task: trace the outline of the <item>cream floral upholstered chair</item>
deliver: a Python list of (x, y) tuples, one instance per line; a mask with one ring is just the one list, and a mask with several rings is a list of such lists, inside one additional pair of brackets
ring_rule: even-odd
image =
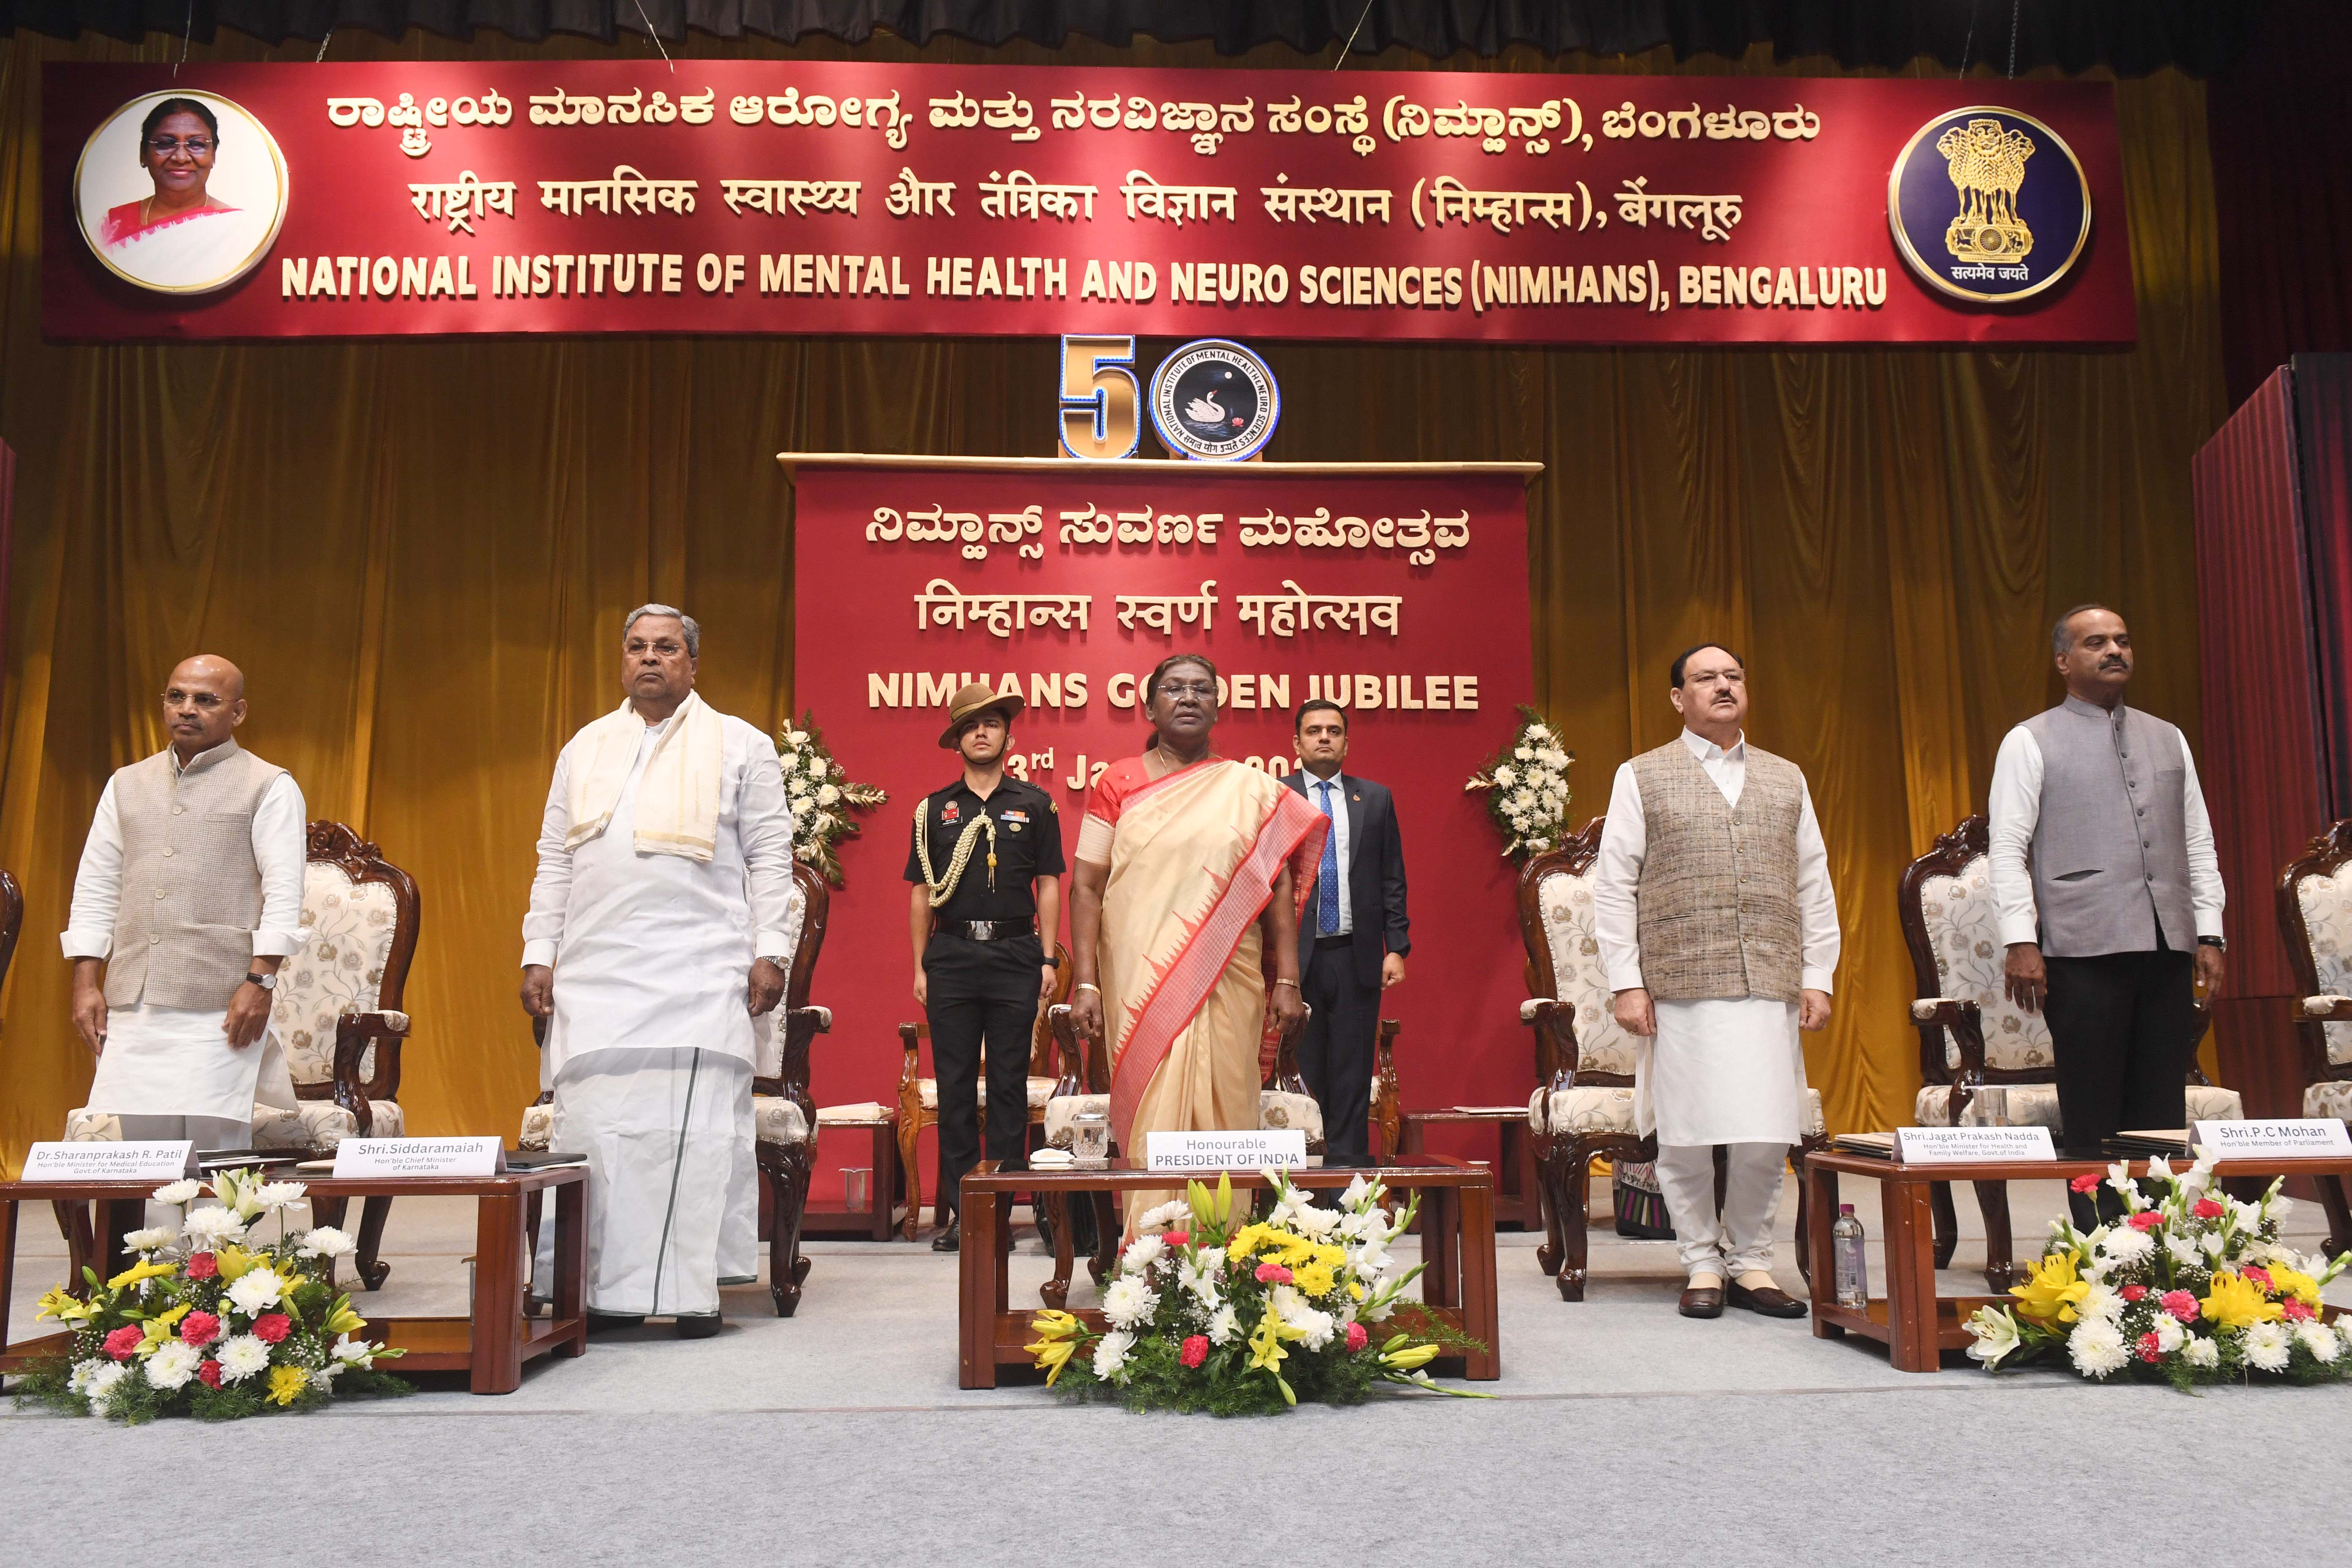
[[(2301, 1108), (2303, 1116), (2352, 1121), (2352, 820), (2346, 820), (2312, 840), (2305, 854), (2285, 867), (2277, 887), (2277, 912), (2287, 952), (2302, 996), (2295, 1015), (2305, 1047), (2307, 1083)], [(2328, 1255), (2352, 1248), (2352, 1217), (2342, 1180), (2333, 1175), (2317, 1178), (2329, 1223)]]
[[(397, 1100), (402, 1045), (410, 1032), (410, 1016), (400, 1009), (420, 927), (420, 896), (411, 876), (383, 859), (380, 849), (338, 821), (310, 823), (302, 908), (307, 944), (282, 965), (270, 1018), (294, 1082), (298, 1104), (291, 1110), (256, 1104), (253, 1138), (256, 1147), (302, 1150), (321, 1157), (331, 1154), (345, 1137), (404, 1137), (404, 1114)], [(356, 1268), (366, 1289), (378, 1289), (390, 1270), (378, 1258), (391, 1198), (363, 1198)], [(311, 1205), (319, 1223), (341, 1226), (346, 1200), (318, 1200)]]
[[(1045, 1144), (1066, 1151), (1073, 1146), (1075, 1119), (1088, 1111), (1108, 1117), (1110, 1099), (1108, 1053), (1077, 1036), (1068, 1005), (1059, 1002), (1046, 1009), (1041, 1024), (1057, 1050), (1062, 1071), (1045, 1105), (1043, 1121)], [(1268, 1066), (1260, 1091), (1260, 1128), (1302, 1130), (1309, 1154), (1319, 1158), (1327, 1151), (1321, 1110), (1297, 1070), (1292, 1044), (1279, 1040), (1269, 1023), (1260, 1059)], [(1055, 1271), (1040, 1293), (1047, 1307), (1063, 1308), (1074, 1268), (1072, 1227), (1064, 1222), (1064, 1200), (1051, 1196), (1045, 1201), (1055, 1254)], [(1120, 1232), (1109, 1193), (1095, 1194), (1098, 1249), (1089, 1261), (1089, 1270), (1098, 1284), (1107, 1276)], [(1380, 1060), (1393, 1084), (1393, 1069), (1389, 1055), (1395, 1031), (1392, 1020), (1381, 1036)]]
[[(1638, 1043), (1616, 1023), (1601, 961), (1592, 906), (1593, 865), (1606, 818), (1596, 816), (1578, 834), (1526, 863), (1519, 879), (1519, 914), (1532, 997), (1521, 1004), (1520, 1020), (1533, 1030), (1538, 1088), (1528, 1101), (1528, 1122), (1538, 1146), (1547, 1239), (1537, 1255), (1541, 1268), (1554, 1275), (1563, 1300), (1583, 1300), (1588, 1274), (1591, 1166), (1597, 1157), (1640, 1163), (1655, 1160), (1655, 1140), (1635, 1134), (1633, 1102)], [(1801, 1142), (1790, 1150), (1794, 1160), (1826, 1142), (1821, 1093), (1809, 1088)], [(1804, 1235), (1803, 1189), (1801, 1184), (1797, 1235)], [(1801, 1246), (1797, 1249), (1801, 1274), (1808, 1267)]]
[[(807, 1003), (828, 921), (829, 890), (820, 873), (795, 860), (786, 993), (777, 1007), (754, 1021), (755, 1050), (752, 1105), (757, 1163), (771, 1197), (770, 1289), (779, 1317), (794, 1315), (812, 1262), (800, 1252), (802, 1224), (807, 1203), (819, 1117), (810, 1089), (810, 1054), (815, 1036), (831, 1032), (831, 1010)], [(542, 1093), (524, 1112), (517, 1146), (528, 1151), (548, 1151), (553, 1128), (551, 1089), (547, 1083), (542, 1049)], [(535, 1250), (540, 1212), (539, 1194), (530, 1195), (526, 1212)], [(533, 1040), (543, 1048), (546, 1020), (534, 1020)]]
[[(2056, 1139), (2062, 1133), (2052, 1039), (2043, 1015), (2024, 1012), (2009, 1000), (2002, 986), (2005, 958), (1990, 881), (1988, 820), (1979, 814), (1966, 819), (1906, 869), (1898, 888), (1899, 912), (1919, 994), (1909, 1011), (1920, 1038), (1922, 1086), (1915, 1102), (1915, 1123), (1923, 1126), (1958, 1125), (1980, 1086), (2003, 1086), (2008, 1123), (2047, 1127)], [(2015, 1275), (2005, 1183), (1975, 1183), (1988, 1238), (1988, 1281), (2004, 1290)], [(2189, 1119), (2237, 1120), (2244, 1114), (2238, 1092), (2210, 1085), (2192, 1063), (2187, 1085)], [(1957, 1222), (1948, 1183), (1931, 1187), (1937, 1265), (1947, 1266), (1957, 1246)], [(2198, 1033), (2202, 1035), (2206, 1011), (2199, 1005)]]

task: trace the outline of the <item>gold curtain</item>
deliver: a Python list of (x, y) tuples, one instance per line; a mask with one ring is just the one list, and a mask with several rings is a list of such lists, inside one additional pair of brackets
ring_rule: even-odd
[[(38, 336), (38, 64), (47, 58), (172, 58), (180, 40), (58, 42), (20, 32), (0, 47), (0, 433), (19, 453), (0, 759), (0, 857), (26, 889), (26, 934), (0, 1003), (0, 1160), (54, 1132), (89, 1081), (57, 947), (88, 817), (110, 771), (163, 744), (155, 692), (179, 657), (214, 650), (247, 669), (255, 710), (243, 738), (299, 777), (313, 816), (347, 820), (416, 877), (425, 897), (402, 1099), (416, 1131), (507, 1131), (538, 1085), (514, 970), (534, 835), (552, 756), (568, 733), (612, 702), (618, 616), (647, 597), (687, 603), (709, 628), (703, 689), (719, 707), (768, 723), (785, 714), (792, 681), (792, 497), (771, 458), (779, 448), (1034, 454), (1051, 449), (1052, 348), (1045, 341), (536, 339), (235, 347), (57, 347)], [(1266, 345), (1286, 392), (1274, 458), (1539, 458), (1548, 470), (1530, 494), (1537, 692), (1575, 747), (1581, 808), (1600, 810), (1617, 763), (1674, 734), (1664, 662), (1699, 637), (1726, 638), (1750, 662), (1756, 740), (1806, 769), (1829, 839), (1846, 941), (1835, 1025), (1809, 1049), (1834, 1129), (1906, 1121), (1917, 1068), (1893, 889), (1905, 861), (1979, 804), (2001, 731), (2050, 700), (2047, 620), (2068, 603), (2102, 598), (2131, 617), (2143, 654), (2138, 697), (2196, 735), (2196, 621), (2188, 458), (2222, 416), (2212, 199), (2200, 86), (2170, 70), (2117, 86), (2141, 340), (2133, 353), (1615, 351)], [(1278, 47), (1224, 61), (1203, 46), (998, 49), (876, 38), (860, 58), (1214, 66), (1310, 64)], [(647, 41), (383, 39), (352, 29), (333, 39), (334, 58), (651, 58)], [(1744, 60), (1509, 57), (1464, 68), (1834, 75), (1829, 61), (1774, 63), (1761, 48)], [(824, 1098), (887, 1097), (896, 1043), (837, 1040), (824, 1047)], [(1528, 1071), (1516, 1025), (1486, 1019), (1471, 1034), (1507, 1083)], [(845, 47), (695, 38), (693, 54), (845, 58)], [(191, 58), (309, 58), (228, 34)]]

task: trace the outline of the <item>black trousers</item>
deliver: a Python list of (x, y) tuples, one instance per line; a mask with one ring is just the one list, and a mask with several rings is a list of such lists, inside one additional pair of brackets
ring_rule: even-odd
[(938, 1098), (940, 1198), (950, 1208), (960, 1207), (960, 1183), (980, 1159), (978, 1083), (983, 1055), (988, 1073), (987, 1155), (1015, 1170), (1025, 1166), (1027, 1118), (1026, 1095), (1032, 1038), (1041, 988), (1042, 946), (1034, 936), (1003, 942), (976, 942), (948, 933), (937, 933), (926, 948), (927, 1005)]
[(1368, 1121), (1381, 991), (1359, 983), (1352, 947), (1338, 944), (1318, 948), (1311, 936), (1304, 941), (1302, 994), (1310, 1010), (1296, 1051), (1301, 1075), (1318, 1104), (1323, 1119), (1327, 1165), (1370, 1164)]
[[(2185, 1083), (2196, 1046), (2192, 955), (2161, 948), (2149, 951), (2077, 958), (2045, 958), (2049, 987), (2043, 1006), (2054, 1046), (2056, 1084), (2063, 1129), (2060, 1142), (2068, 1149), (2097, 1151), (2103, 1140), (2120, 1131), (2181, 1127), (2186, 1120)], [(2090, 1205), (2076, 1195), (2077, 1223), (2088, 1221)], [(2103, 1187), (2100, 1203), (2111, 1205), (2118, 1200)]]

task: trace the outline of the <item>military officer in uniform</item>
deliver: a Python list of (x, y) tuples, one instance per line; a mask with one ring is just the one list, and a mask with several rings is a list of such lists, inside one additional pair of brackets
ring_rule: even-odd
[[(1057, 807), (1046, 791), (1003, 773), (1013, 720), (1024, 705), (1022, 697), (974, 681), (954, 694), (940, 746), (961, 753), (961, 778), (925, 798), (915, 816), (908, 867), (916, 997), (928, 1015), (938, 1091), (940, 1191), (944, 1203), (956, 1205), (961, 1179), (979, 1159), (978, 1074), (984, 1046), (988, 1074), (987, 1156), (1018, 1169), (1025, 1159), (1026, 1093), (1032, 1032), (1041, 1002), (1055, 991), (1058, 959), (1047, 956), (1059, 919), (1064, 854)], [(959, 1213), (933, 1239), (934, 1250), (953, 1251), (960, 1246)]]

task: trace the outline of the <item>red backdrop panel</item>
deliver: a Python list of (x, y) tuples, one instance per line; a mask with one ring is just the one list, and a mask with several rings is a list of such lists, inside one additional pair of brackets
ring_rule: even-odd
[[(801, 468), (796, 509), (796, 694), (853, 778), (881, 784), (891, 796), (841, 852), (846, 885), (835, 897), (814, 999), (834, 1009), (835, 1031), (814, 1058), (819, 1103), (895, 1099), (898, 1022), (916, 1018), (904, 872), (914, 806), (961, 768), (940, 745), (943, 691), (969, 679), (1017, 684), (1032, 703), (1013, 731), (1020, 768), (1057, 799), (1066, 853), (1075, 849), (1085, 773), (1144, 749), (1149, 729), (1126, 688), (1178, 648), (1210, 655), (1227, 689), (1215, 742), (1220, 755), (1286, 771), (1294, 765), (1291, 711), (1310, 691), (1345, 684), (1353, 735), (1349, 768), (1393, 790), (1410, 877), (1411, 979), (1383, 1006), (1404, 1025), (1398, 1057), (1408, 1106), (1523, 1100), (1532, 1089), (1531, 1053), (1516, 1021), (1523, 960), (1514, 906), (1515, 872), (1466, 778), (1510, 731), (1532, 690), (1523, 475), (1510, 472), (1300, 472), (1281, 465), (1038, 464), (1018, 468)], [(1087, 600), (1087, 626), (940, 624), (942, 580), (960, 594)], [(909, 541), (904, 521), (934, 509), (977, 518), (1038, 516), (1038, 531), (1005, 522), (1006, 540)], [(1153, 631), (1143, 611), (1122, 626), (1118, 596), (1212, 597), (1206, 620)], [(1319, 600), (1370, 601), (1313, 611), (1325, 626), (1280, 635), (1286, 582)], [(1150, 540), (1082, 542), (1088, 513), (1150, 519)], [(1298, 523), (1327, 516), (1339, 543), (1297, 544)], [(1380, 542), (1401, 521), (1406, 537), (1428, 518), (1429, 546)], [(825, 1150), (825, 1165), (863, 1163), (863, 1148)], [(1287, 519), (1293, 542), (1249, 542), (1280, 526)], [(1244, 618), (1253, 598), (1273, 601), (1255, 620)]]

